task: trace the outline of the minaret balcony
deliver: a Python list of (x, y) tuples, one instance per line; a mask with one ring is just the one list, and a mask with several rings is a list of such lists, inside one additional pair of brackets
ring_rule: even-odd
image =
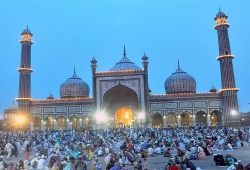
[(34, 71), (30, 68), (18, 68), (17, 71), (22, 72), (26, 72), (24, 71), (28, 72), (32, 72)]
[(220, 93), (227, 91), (239, 91), (241, 89), (237, 88), (222, 88), (224, 89), (220, 89), (219, 92)]
[(16, 98), (16, 101), (31, 101), (33, 99), (31, 98)]
[(231, 54), (226, 54), (228, 55), (222, 55), (217, 57), (216, 59), (219, 60), (226, 58), (232, 58), (232, 60), (235, 56)]
[(215, 24), (214, 29), (216, 29), (216, 31), (219, 27), (224, 26), (228, 28), (230, 25), (231, 24), (225, 23), (221, 23), (216, 25)]

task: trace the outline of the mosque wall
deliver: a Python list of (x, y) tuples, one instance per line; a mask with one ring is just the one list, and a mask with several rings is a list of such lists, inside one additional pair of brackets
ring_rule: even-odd
[(87, 122), (91, 121), (91, 115), (93, 112), (93, 103), (92, 101), (84, 102), (83, 101), (79, 102), (80, 101), (61, 103), (56, 103), (52, 101), (50, 102), (35, 102), (31, 104), (31, 114), (33, 119), (31, 125), (32, 123), (32, 129), (42, 130), (47, 129), (73, 129), (71, 128), (77, 129), (87, 127), (89, 123)]
[[(181, 124), (181, 120), (182, 116), (186, 114), (189, 118), (190, 120), (189, 121), (193, 123), (197, 123), (203, 119), (203, 123), (207, 124), (211, 124), (210, 117), (215, 112), (221, 115), (217, 115), (220, 117), (222, 116), (223, 108), (223, 100), (221, 96), (217, 95), (217, 96), (210, 97), (212, 96), (205, 96), (201, 97), (201, 96), (184, 97), (177, 97), (179, 98), (174, 97), (158, 98), (159, 99), (153, 98), (150, 99), (150, 113), (151, 117), (150, 124), (154, 124), (155, 118), (156, 117), (158, 117), (158, 119), (162, 119), (162, 125), (160, 126), (164, 126), (168, 124), (169, 119), (175, 119), (171, 122), (173, 123), (173, 121), (180, 126), (182, 126)], [(168, 116), (173, 115), (172, 118)], [(202, 113), (202, 116), (198, 115)], [(221, 121), (221, 118), (217, 118), (220, 119)]]

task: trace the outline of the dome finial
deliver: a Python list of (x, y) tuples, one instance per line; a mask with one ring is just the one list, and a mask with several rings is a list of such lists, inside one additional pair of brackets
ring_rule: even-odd
[(123, 55), (125, 58), (126, 56), (126, 48), (124, 44)]
[(76, 74), (76, 70), (74, 65), (74, 69), (72, 78), (78, 78), (78, 76)]
[(180, 68), (179, 58), (178, 61), (178, 68)]
[(221, 12), (221, 8), (219, 6), (219, 12)]

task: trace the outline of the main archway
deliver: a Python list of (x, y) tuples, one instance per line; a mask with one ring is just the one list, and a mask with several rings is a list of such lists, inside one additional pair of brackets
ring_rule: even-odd
[(133, 112), (131, 108), (127, 107), (120, 107), (122, 108), (118, 108), (115, 112), (115, 127), (131, 126), (133, 121)]
[(105, 112), (107, 117), (111, 119), (108, 120), (112, 120), (114, 124), (112, 124), (116, 127), (127, 126), (131, 126), (135, 117), (135, 113), (139, 112), (139, 102), (138, 97), (135, 91), (134, 90), (123, 85), (120, 84), (110, 89), (104, 94), (103, 99), (102, 108)]

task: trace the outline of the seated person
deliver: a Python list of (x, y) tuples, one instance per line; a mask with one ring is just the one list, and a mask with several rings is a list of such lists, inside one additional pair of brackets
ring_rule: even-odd
[(103, 149), (101, 147), (98, 151), (97, 155), (99, 156), (103, 156), (104, 154)]
[(155, 150), (156, 155), (157, 154), (161, 154), (161, 150), (160, 147), (157, 147)]
[(170, 157), (170, 148), (166, 148), (168, 149), (164, 152), (164, 157)]
[(223, 154), (222, 156), (219, 152), (218, 154), (215, 154), (213, 160), (216, 166), (226, 166), (226, 163), (224, 159)]
[(232, 157), (228, 157), (227, 156), (226, 161), (227, 166), (230, 166), (234, 164), (235, 162), (233, 158)]
[(171, 165), (171, 164), (168, 166), (168, 170), (180, 170), (180, 166), (179, 165), (174, 163), (174, 164)]
[(152, 155), (154, 152), (153, 148), (151, 147), (149, 147), (148, 150), (148, 155)]
[(198, 150), (197, 158), (198, 160), (202, 160), (206, 159), (206, 155), (202, 147), (200, 146), (199, 145)]

